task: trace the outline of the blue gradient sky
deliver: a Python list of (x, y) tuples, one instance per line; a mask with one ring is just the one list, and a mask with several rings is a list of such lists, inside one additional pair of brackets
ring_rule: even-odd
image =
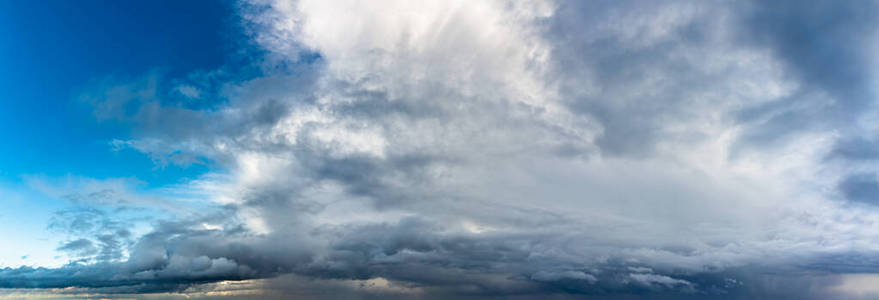
[(53, 212), (68, 205), (65, 200), (38, 191), (28, 184), (27, 178), (63, 179), (71, 176), (97, 179), (126, 178), (136, 180), (139, 188), (148, 189), (176, 183), (202, 174), (207, 168), (202, 164), (156, 166), (149, 157), (130, 149), (115, 149), (110, 143), (115, 139), (132, 138), (133, 129), (126, 123), (97, 120), (89, 105), (79, 98), (89, 88), (107, 80), (123, 80), (140, 77), (145, 73), (157, 72), (167, 76), (176, 76), (233, 65), (239, 61), (243, 35), (235, 17), (233, 1), (52, 1), (0, 1), (0, 117), (3, 121), (0, 132), (0, 219), (5, 226), (0, 227), (0, 244), (16, 246), (0, 250), (0, 266), (59, 264), (67, 258), (54, 259), (59, 239), (46, 229)]

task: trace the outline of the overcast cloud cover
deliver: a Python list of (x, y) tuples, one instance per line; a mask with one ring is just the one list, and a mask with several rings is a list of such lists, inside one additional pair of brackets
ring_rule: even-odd
[(215, 298), (294, 297), (325, 299), (463, 297), (629, 299), (877, 299), (879, 293), (879, 152), (876, 69), (879, 46), (879, 2), (868, 1), (259, 1), (236, 3), (237, 18), (248, 37), (240, 51), (252, 61), (246, 69), (222, 68), (173, 77), (156, 70), (138, 78), (97, 80), (76, 100), (88, 104), (97, 120), (133, 127), (135, 138), (114, 140), (106, 147), (135, 150), (152, 159), (156, 167), (206, 165), (211, 170), (195, 179), (141, 192), (128, 180), (29, 178), (29, 184), (76, 204), (56, 213), (48, 229), (69, 237), (56, 249), (71, 259), (61, 267), (8, 267), (0, 270), (0, 286), (7, 297), (101, 295), (150, 298), (197, 297)]

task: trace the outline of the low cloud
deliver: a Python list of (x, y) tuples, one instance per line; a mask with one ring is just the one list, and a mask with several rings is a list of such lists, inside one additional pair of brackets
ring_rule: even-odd
[[(139, 150), (160, 165), (201, 163), (216, 168), (199, 178), (164, 189), (175, 195), (196, 195), (211, 205), (181, 207), (169, 197), (139, 197), (123, 184), (87, 184), (80, 192), (44, 188), (81, 206), (77, 211), (61, 212), (51, 227), (71, 235), (58, 249), (71, 255), (71, 264), (52, 269), (27, 267), (0, 269), (0, 288), (78, 288), (97, 293), (196, 293), (224, 297), (304, 295), (312, 298), (381, 297), (558, 297), (689, 299), (858, 299), (868, 294), (861, 279), (846, 274), (874, 274), (878, 216), (872, 198), (879, 196), (872, 134), (875, 123), (873, 79), (876, 25), (870, 9), (854, 5), (692, 1), (648, 2), (431, 2), (344, 3), (304, 0), (243, 2), (238, 9), (253, 42), (266, 53), (254, 63), (262, 72), (250, 78), (198, 76), (182, 79), (150, 74), (131, 83), (103, 82), (82, 98), (95, 107), (96, 118), (129, 124), (137, 131), (133, 139), (113, 141), (113, 147)], [(109, 210), (123, 205), (163, 211), (163, 218), (134, 221)], [(132, 223), (150, 223), (152, 229), (132, 235)], [(194, 104), (175, 102), (181, 95), (205, 101)], [(208, 294), (231, 289), (242, 293)]]

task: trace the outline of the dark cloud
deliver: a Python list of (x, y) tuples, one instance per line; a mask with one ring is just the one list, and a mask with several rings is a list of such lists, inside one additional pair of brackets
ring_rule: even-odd
[[(66, 195), (76, 208), (59, 211), (48, 228), (68, 237), (57, 249), (69, 254), (72, 262), (59, 268), (0, 268), (0, 288), (83, 288), (87, 293), (195, 293), (210, 298), (224, 280), (254, 285), (269, 298), (299, 295), (315, 298), (446, 298), (469, 297), (516, 299), (812, 299), (861, 297), (836, 291), (849, 273), (877, 273), (868, 245), (873, 233), (854, 225), (871, 218), (862, 208), (837, 207), (825, 198), (832, 187), (811, 195), (812, 187), (810, 163), (838, 166), (875, 159), (872, 138), (830, 140), (830, 153), (811, 154), (813, 144), (790, 144), (809, 133), (855, 132), (847, 122), (873, 108), (866, 37), (875, 33), (872, 2), (833, 4), (680, 1), (664, 2), (560, 2), (552, 14), (540, 15), (540, 8), (488, 7), (486, 15), (473, 15), (473, 10), (452, 10), (426, 34), (401, 33), (405, 38), (382, 48), (383, 37), (398, 37), (385, 16), (357, 19), (338, 36), (305, 32), (328, 24), (299, 24), (322, 15), (304, 16), (271, 5), (243, 4), (240, 12), (253, 29), (252, 38), (269, 52), (257, 62), (261, 72), (250, 77), (198, 74), (186, 79), (165, 79), (155, 74), (131, 83), (99, 85), (83, 100), (94, 107), (97, 118), (135, 126), (135, 139), (113, 142), (114, 148), (130, 147), (151, 156), (158, 165), (216, 164), (225, 170), (193, 181), (186, 187), (208, 195), (219, 204), (184, 214), (156, 201), (137, 201), (111, 188)], [(836, 191), (851, 201), (871, 203), (879, 193), (879, 183), (867, 167), (843, 171)], [(119, 212), (122, 207), (153, 207), (174, 213), (163, 219)], [(182, 103), (180, 85), (197, 87), (202, 104)], [(134, 234), (136, 222), (152, 224), (149, 233)], [(362, 28), (379, 31), (345, 36)]]
[(841, 159), (856, 162), (861, 162), (874, 161), (879, 159), (879, 143), (873, 139), (861, 138), (854, 138), (850, 139), (844, 139), (835, 144), (832, 152), (828, 155), (828, 159)]
[(838, 130), (844, 132), (851, 132), (854, 119), (861, 117), (864, 112), (875, 108), (875, 95), (871, 80), (872, 54), (869, 37), (877, 34), (876, 14), (877, 3), (873, 1), (857, 1), (842, 3), (827, 1), (814, 1), (806, 5), (783, 1), (776, 1), (771, 3), (757, 2), (745, 4), (740, 14), (741, 30), (741, 41), (746, 44), (767, 47), (784, 63), (788, 76), (795, 78), (801, 83), (798, 92), (777, 101), (744, 110), (739, 114), (739, 119), (753, 128), (743, 138), (744, 143), (768, 144), (786, 138), (789, 134), (806, 130)]
[[(670, 3), (651, 3), (635, 1), (612, 2), (608, 1), (591, 2), (561, 1), (547, 28), (557, 69), (558, 80), (569, 106), (576, 111), (596, 118), (604, 130), (595, 141), (605, 155), (643, 157), (652, 153), (657, 142), (675, 137), (664, 131), (664, 124), (670, 120), (681, 118), (691, 118), (690, 114), (699, 114), (693, 104), (704, 90), (726, 90), (723, 80), (735, 80), (735, 68), (724, 74), (711, 73), (682, 53), (690, 51), (725, 51), (725, 49), (712, 49), (723, 25), (718, 17), (728, 12), (724, 3), (681, 1)], [(610, 27), (606, 32), (595, 28)], [(632, 25), (614, 27), (625, 22)]]
[(847, 200), (873, 204), (879, 204), (879, 177), (875, 174), (857, 174), (848, 177), (841, 181), (838, 187)]
[[(130, 258), (125, 261), (110, 261), (87, 264), (77, 263), (54, 269), (24, 267), (0, 270), (0, 288), (37, 288), (82, 287), (98, 292), (127, 293), (180, 292), (208, 282), (268, 278), (291, 273), (321, 280), (368, 280), (381, 277), (414, 288), (421, 288), (440, 298), (445, 295), (541, 297), (554, 294), (578, 294), (582, 297), (650, 297), (693, 299), (744, 299), (778, 292), (779, 299), (794, 299), (797, 294), (788, 290), (764, 284), (766, 280), (783, 281), (787, 284), (800, 284), (812, 289), (816, 285), (826, 285), (830, 281), (813, 279), (809, 272), (784, 279), (765, 266), (766, 273), (743, 273), (733, 269), (720, 272), (696, 273), (657, 270), (627, 261), (624, 256), (598, 263), (576, 265), (549, 257), (541, 257), (539, 248), (551, 243), (530, 236), (490, 235), (444, 235), (442, 226), (416, 219), (407, 219), (395, 224), (368, 225), (355, 228), (325, 228), (336, 236), (325, 255), (318, 257), (316, 252), (307, 253), (301, 244), (282, 233), (256, 237), (240, 229), (210, 230), (191, 229), (200, 222), (215, 221), (224, 217), (219, 215), (188, 222), (163, 222), (132, 246)], [(98, 250), (93, 243), (84, 239), (71, 242), (61, 247), (66, 251)], [(842, 258), (849, 264), (858, 264), (850, 259)], [(828, 259), (831, 267), (841, 265)], [(820, 271), (827, 267), (810, 266)]]

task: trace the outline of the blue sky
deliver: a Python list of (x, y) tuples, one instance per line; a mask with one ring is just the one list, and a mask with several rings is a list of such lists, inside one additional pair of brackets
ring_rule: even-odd
[(25, 2), (4, 2), (2, 11), (2, 63), (2, 114), (8, 125), (0, 133), (6, 142), (0, 149), (4, 159), (0, 168), (3, 179), (14, 181), (22, 174), (44, 174), (51, 177), (73, 174), (98, 178), (135, 176), (149, 182), (165, 183), (174, 181), (176, 177), (191, 175), (193, 171), (170, 168), (155, 170), (148, 159), (133, 153), (110, 151), (109, 140), (129, 137), (132, 129), (122, 124), (103, 124), (95, 120), (89, 107), (76, 100), (90, 83), (107, 78), (133, 78), (155, 69), (172, 76), (200, 70), (212, 70), (232, 60), (239, 35), (233, 18), (233, 2), (213, 1), (207, 6), (204, 1), (129, 1), (109, 4), (102, 1), (48, 1), (39, 3)]
[(879, 299), (879, 73), (879, 7), (878, 1), (588, 1), (544, 0), (428, 1), (380, 0), (90, 1), (0, 1), (0, 298), (70, 298), (377, 299), (523, 298), (528, 299)]
[[(243, 35), (234, 16), (234, 3), (230, 1), (125, 1), (110, 3), (103, 1), (4, 1), (0, 6), (0, 98), (0, 140), (0, 176), (4, 224), (16, 224), (2, 228), (3, 244), (18, 246), (4, 249), (3, 265), (16, 267), (18, 263), (58, 262), (52, 250), (59, 239), (46, 230), (53, 212), (70, 204), (34, 189), (26, 182), (29, 177), (48, 178), (81, 177), (98, 179), (129, 178), (139, 181), (138, 186), (143, 189), (177, 183), (205, 172), (204, 165), (177, 166), (156, 166), (147, 155), (128, 149), (119, 150), (110, 145), (113, 140), (130, 138), (135, 131), (127, 123), (97, 120), (89, 105), (80, 100), (81, 94), (103, 81), (135, 78), (154, 71), (169, 76), (179, 76), (201, 70), (212, 70), (240, 61), (238, 44)], [(29, 260), (19, 260), (22, 255), (30, 255)]]

